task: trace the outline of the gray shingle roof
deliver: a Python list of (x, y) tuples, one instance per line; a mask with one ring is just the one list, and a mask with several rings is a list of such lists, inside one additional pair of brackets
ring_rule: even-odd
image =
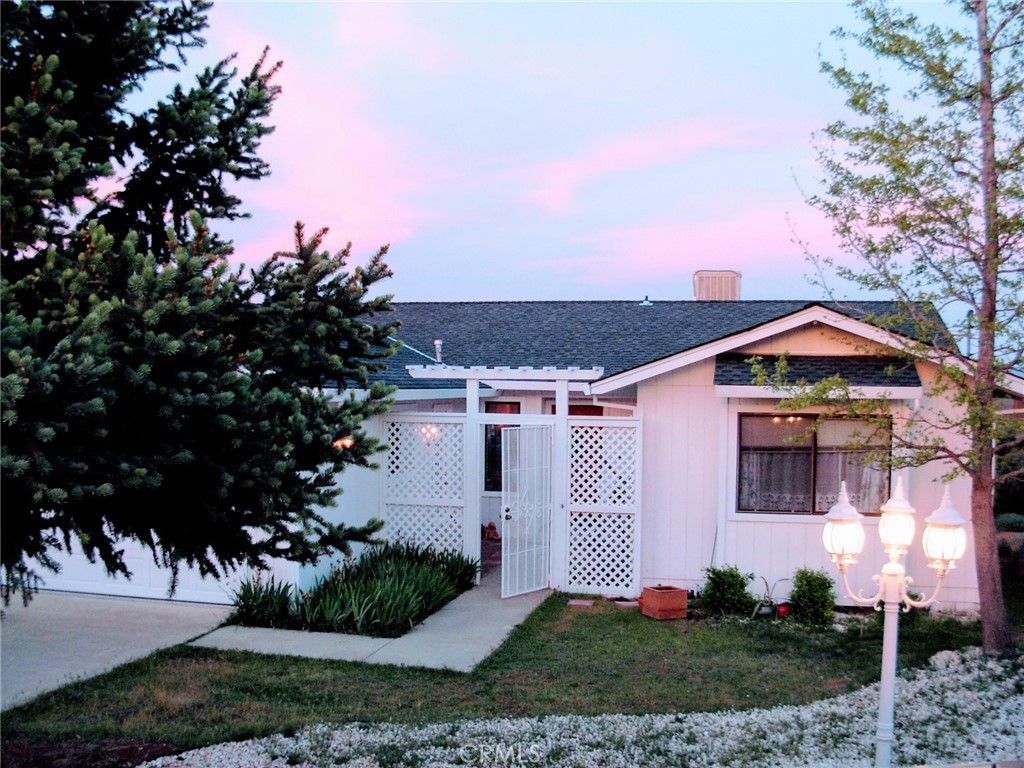
[[(894, 387), (920, 387), (921, 382), (914, 365), (900, 358), (893, 357), (848, 355), (844, 356), (790, 356), (787, 360), (786, 384), (795, 384), (801, 381), (814, 383), (838, 374), (848, 383), (855, 386)], [(746, 362), (751, 356), (747, 354), (730, 353), (717, 356), (714, 381), (715, 385), (752, 385), (751, 365)], [(778, 358), (773, 356), (762, 356), (762, 364), (771, 372)]]
[[(896, 306), (889, 302), (859, 302), (853, 307), (806, 300), (733, 301), (657, 301), (645, 307), (635, 301), (479, 302), (395, 303), (395, 318), (402, 322), (397, 338), (432, 357), (435, 339), (442, 339), (445, 364), (463, 366), (603, 367), (605, 378), (719, 340), (814, 306), (824, 306), (857, 318), (891, 314)], [(405, 348), (389, 360), (388, 370), (376, 377), (404, 388), (444, 388), (454, 386), (450, 381), (412, 380), (405, 366), (429, 364), (429, 361)]]

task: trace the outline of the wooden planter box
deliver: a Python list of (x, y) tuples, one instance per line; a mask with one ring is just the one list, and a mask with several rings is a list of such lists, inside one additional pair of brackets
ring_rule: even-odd
[(641, 611), (644, 615), (659, 620), (665, 620), (685, 618), (687, 614), (687, 603), (688, 593), (686, 589), (670, 586), (644, 587), (640, 600)]

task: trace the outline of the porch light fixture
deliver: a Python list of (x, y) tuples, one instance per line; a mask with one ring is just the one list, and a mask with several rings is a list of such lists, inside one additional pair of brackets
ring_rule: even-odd
[(350, 435), (346, 435), (333, 441), (333, 447), (340, 450), (350, 449), (355, 445), (355, 441), (354, 437)]
[(936, 570), (939, 577), (946, 575), (964, 555), (966, 550), (966, 534), (964, 528), (965, 522), (952, 506), (949, 490), (947, 485), (940, 506), (926, 520), (927, 525), (922, 540), (922, 544), (930, 567)]
[(827, 514), (823, 537), (824, 547), (839, 570), (845, 595), (856, 604), (884, 611), (883, 646), (875, 761), (876, 768), (889, 768), (892, 763), (892, 747), (894, 736), (894, 700), (899, 611), (926, 607), (936, 602), (941, 580), (966, 552), (965, 521), (952, 506), (948, 484), (940, 505), (927, 519), (922, 543), (930, 567), (936, 570), (939, 580), (930, 598), (919, 600), (909, 597), (908, 586), (912, 583), (901, 562), (913, 539), (915, 525), (913, 508), (904, 496), (902, 477), (898, 477), (893, 496), (880, 508), (879, 535), (889, 560), (872, 580), (879, 586), (876, 594), (870, 597), (852, 593), (846, 574), (850, 566), (856, 563), (864, 543), (862, 517), (849, 501), (845, 482), (841, 483), (838, 501)]
[(850, 564), (855, 564), (864, 544), (864, 531), (861, 523), (862, 517), (849, 501), (845, 481), (841, 485), (838, 501), (825, 517), (827, 521), (822, 535), (824, 547), (841, 572), (845, 573)]
[(440, 435), (440, 428), (435, 424), (431, 423), (421, 424), (418, 430), (423, 440), (428, 443), (432, 443), (438, 439)]
[(915, 529), (915, 508), (905, 499), (902, 477), (898, 477), (893, 495), (879, 510), (882, 514), (879, 523), (879, 534), (885, 552), (895, 551), (902, 555), (906, 553), (913, 540)]

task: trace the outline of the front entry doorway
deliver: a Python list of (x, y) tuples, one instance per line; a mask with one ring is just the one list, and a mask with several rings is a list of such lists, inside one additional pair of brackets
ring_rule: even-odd
[(548, 588), (550, 579), (551, 466), (552, 431), (550, 426), (521, 426), (502, 429), (502, 494), (501, 517), (502, 555), (502, 598), (508, 597)]

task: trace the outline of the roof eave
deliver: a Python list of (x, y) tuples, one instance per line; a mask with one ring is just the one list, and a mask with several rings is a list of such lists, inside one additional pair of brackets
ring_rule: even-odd
[[(756, 342), (815, 323), (819, 323), (882, 345), (898, 351), (907, 351), (914, 342), (899, 334), (886, 330), (820, 305), (812, 305), (793, 313), (741, 332), (617, 374), (595, 382), (590, 386), (593, 394), (600, 395), (622, 387), (639, 383)], [(960, 361), (956, 362), (967, 371), (967, 366)], [(1018, 383), (1024, 389), (1024, 379)]]
[(589, 382), (600, 378), (604, 372), (600, 367), (588, 368), (570, 367), (566, 368), (546, 367), (537, 368), (500, 366), (496, 367), (480, 366), (465, 367), (461, 366), (428, 366), (410, 365), (405, 368), (412, 379), (439, 379), (470, 380), (511, 383), (524, 382), (545, 382), (552, 383), (557, 381), (578, 382)]
[[(884, 398), (890, 400), (915, 400), (923, 397), (923, 387), (852, 386), (850, 390), (850, 396), (854, 399), (873, 399)], [(724, 398), (743, 398), (760, 399), (769, 398), (780, 399), (785, 395), (778, 390), (767, 386), (745, 385), (715, 385), (715, 395)]]

